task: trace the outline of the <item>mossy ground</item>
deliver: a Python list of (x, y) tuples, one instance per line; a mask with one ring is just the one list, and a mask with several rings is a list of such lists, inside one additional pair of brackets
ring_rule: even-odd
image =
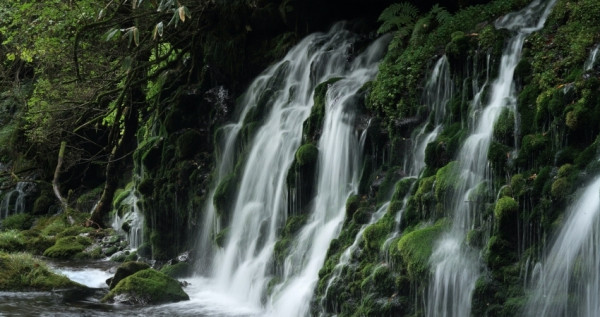
[(70, 280), (66, 277), (52, 272), (43, 261), (35, 258), (29, 254), (25, 253), (13, 253), (11, 254), (0, 251), (0, 291), (45, 291), (68, 288), (84, 288), (86, 287)]

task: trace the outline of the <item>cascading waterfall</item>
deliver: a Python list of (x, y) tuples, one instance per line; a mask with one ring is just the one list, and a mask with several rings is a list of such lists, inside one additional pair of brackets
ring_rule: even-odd
[(560, 316), (583, 316), (587, 317), (600, 316), (600, 220), (598, 216), (600, 209), (600, 178), (597, 178), (589, 184), (574, 203), (567, 210), (568, 217), (556, 240), (543, 264), (541, 275), (525, 310), (525, 316), (541, 316), (545, 317)]
[[(239, 176), (237, 194), (230, 199), (232, 204), (224, 247), (218, 250), (210, 250), (209, 241), (216, 231), (222, 229), (217, 211), (212, 206), (205, 210), (205, 230), (199, 246), (215, 254), (212, 263), (212, 279), (217, 288), (240, 301), (257, 307), (262, 306), (267, 284), (272, 279), (273, 249), (279, 232), (286, 220), (288, 201), (286, 183), (286, 176), (302, 137), (302, 123), (309, 116), (315, 85), (334, 77), (344, 78), (329, 87), (327, 97), (325, 123), (319, 143), (317, 194), (306, 225), (300, 232), (284, 265), (282, 283), (276, 286), (271, 297), (267, 302), (267, 311), (275, 315), (306, 315), (311, 296), (330, 241), (337, 235), (344, 213), (345, 199), (356, 191), (361, 149), (354, 125), (354, 104), (356, 92), (376, 74), (378, 61), (385, 46), (385, 41), (378, 41), (365, 52), (353, 59), (349, 54), (356, 36), (345, 30), (338, 23), (330, 32), (310, 35), (289, 52), (283, 60), (269, 69), (250, 86), (243, 102), (244, 107), (249, 109), (264, 101), (265, 95), (269, 92), (267, 113), (263, 122), (245, 146), (243, 165), (235, 169)], [(234, 163), (238, 160), (241, 131), (249, 110), (244, 109), (237, 123), (226, 126), (221, 132), (222, 150), (217, 178), (223, 179), (234, 170)], [(216, 188), (209, 195), (214, 197)]]
[[(447, 104), (452, 97), (453, 91), (453, 83), (450, 74), (450, 66), (446, 55), (442, 55), (437, 61), (425, 86), (423, 97), (424, 104), (427, 106), (430, 112), (428, 119), (425, 123), (412, 138), (413, 144), (411, 154), (405, 157), (404, 166), (404, 171), (408, 178), (418, 178), (425, 166), (425, 152), (428, 144), (436, 139), (443, 127), (443, 122), (445, 118)], [(387, 255), (389, 244), (400, 235), (398, 228), (408, 200), (408, 196), (404, 198), (403, 206), (397, 213), (395, 219), (396, 227), (391, 235), (384, 242), (382, 250)], [(428, 130), (429, 123), (435, 125), (431, 131)]]
[(430, 110), (430, 118), (434, 126), (433, 130), (427, 131), (428, 126), (427, 121), (424, 125), (413, 139), (413, 157), (407, 156), (404, 164), (404, 168), (407, 175), (418, 176), (425, 166), (425, 152), (427, 145), (437, 137), (442, 128), (442, 124), (444, 120), (446, 111), (446, 107), (452, 96), (453, 84), (450, 75), (449, 63), (447, 58), (444, 54), (436, 63), (426, 84), (424, 91), (424, 103)]
[(0, 203), (0, 219), (3, 219), (11, 215), (25, 212), (25, 199), (28, 194), (30, 190), (31, 182), (17, 182), (14, 189), (5, 193), (2, 200)]
[(594, 47), (591, 51), (589, 56), (584, 65), (584, 71), (587, 71), (592, 69), (595, 65), (599, 50), (600, 50), (600, 44), (598, 44), (594, 46)]
[(465, 248), (463, 244), (466, 234), (474, 225), (474, 210), (467, 200), (471, 191), (488, 177), (488, 167), (487, 156), (494, 124), (505, 107), (515, 108), (516, 98), (513, 83), (514, 70), (520, 59), (521, 51), (525, 38), (531, 33), (541, 29), (556, 0), (550, 0), (547, 4), (536, 0), (524, 9), (514, 13), (508, 14), (496, 22), (496, 28), (505, 28), (515, 33), (505, 47), (501, 60), (498, 78), (492, 83), (489, 101), (483, 110), (474, 109), (476, 117), (472, 132), (463, 145), (457, 157), (459, 167), (458, 171), (461, 181), (452, 205), (453, 221), (451, 229), (438, 241), (430, 260), (433, 272), (429, 287), (426, 310), (427, 316), (469, 316), (471, 308), (471, 297), (480, 269), (476, 252)]
[(345, 204), (348, 197), (358, 192), (359, 174), (361, 165), (364, 137), (359, 138), (355, 128), (357, 93), (364, 84), (376, 76), (378, 61), (382, 56), (387, 40), (383, 38), (374, 43), (361, 55), (354, 60), (345, 74), (345, 78), (331, 85), (326, 96), (326, 112), (322, 134), (318, 146), (320, 152), (317, 167), (317, 190), (309, 220), (299, 233), (292, 249), (284, 264), (283, 282), (276, 287), (270, 302), (269, 313), (274, 316), (308, 316), (309, 306), (318, 278), (318, 273), (324, 262), (331, 240), (338, 235), (345, 217)]
[(144, 216), (139, 207), (138, 201), (139, 201), (138, 193), (135, 187), (129, 191), (129, 195), (120, 204), (128, 206), (128, 210), (124, 212), (124, 214), (121, 218), (116, 212), (111, 227), (118, 232), (122, 232), (125, 223), (128, 228), (126, 233), (130, 248), (135, 249), (142, 245), (143, 241)]

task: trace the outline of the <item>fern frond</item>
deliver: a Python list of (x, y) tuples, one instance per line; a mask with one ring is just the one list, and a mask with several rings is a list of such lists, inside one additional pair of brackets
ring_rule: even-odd
[(399, 4), (401, 8), (401, 10), (400, 12), (404, 15), (406, 15), (412, 17), (413, 19), (417, 17), (419, 15), (419, 11), (417, 7), (412, 4), (408, 2), (403, 2)]
[(389, 6), (383, 10), (378, 19), (378, 21), (383, 21), (387, 20), (391, 17), (398, 15), (401, 10), (401, 8), (400, 4), (396, 3)]
[(392, 30), (392, 28), (396, 26), (395, 24), (387, 22), (385, 22), (378, 28), (377, 33), (379, 34), (383, 34), (388, 32)]
[(378, 30), (378, 33), (385, 33), (391, 31), (395, 27), (399, 29), (404, 25), (408, 25), (413, 23), (419, 13), (418, 9), (410, 3), (406, 2), (392, 4), (392, 5), (383, 10), (378, 19), (382, 24)]
[(452, 14), (449, 12), (443, 7), (439, 6), (439, 4), (435, 4), (432, 8), (430, 12), (430, 14), (434, 16), (436, 21), (440, 24), (443, 24), (447, 22), (452, 18)]

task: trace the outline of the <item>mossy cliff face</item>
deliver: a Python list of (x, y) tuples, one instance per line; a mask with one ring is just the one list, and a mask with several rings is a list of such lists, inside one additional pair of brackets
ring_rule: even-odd
[[(326, 263), (319, 275), (320, 279), (313, 305), (313, 312), (345, 316), (394, 314), (420, 316), (425, 314), (426, 307), (417, 299), (426, 296), (430, 273), (429, 262), (431, 249), (444, 231), (451, 202), (459, 184), (453, 159), (468, 133), (470, 101), (475, 92), (463, 83), (477, 79), (481, 84), (488, 75), (491, 81), (496, 75), (500, 54), (510, 32), (493, 28), (493, 20), (506, 13), (525, 6), (527, 1), (493, 1), (487, 4), (469, 7), (454, 13), (450, 19), (432, 24), (433, 28), (416, 32), (401, 41), (394, 40), (381, 66), (377, 79), (369, 85), (368, 108), (378, 120), (383, 142), (374, 142), (365, 149), (368, 153), (391, 153), (386, 161), (375, 160), (365, 168), (368, 172), (359, 194), (348, 201), (348, 218), (340, 235), (331, 245)], [(583, 66), (591, 50), (600, 40), (600, 3), (586, 0), (573, 2), (558, 0), (542, 31), (531, 34), (526, 41), (521, 62), (515, 71), (516, 108), (504, 110), (494, 127), (493, 139), (488, 154), (491, 177), (468, 194), (479, 221), (466, 237), (465, 246), (481, 254), (483, 272), (472, 295), (472, 315), (514, 316), (519, 314), (530, 290), (524, 288), (523, 273), (544, 257), (543, 246), (551, 242), (576, 189), (600, 171), (594, 160), (598, 157), (600, 71), (597, 66), (584, 73)], [(421, 88), (436, 58), (441, 54), (448, 55), (454, 86), (454, 95), (448, 104), (443, 131), (426, 147), (424, 170), (403, 195), (393, 195), (388, 212), (394, 216), (401, 212), (400, 224), (384, 224), (394, 217), (388, 215), (365, 229), (358, 250), (354, 251), (349, 263), (342, 268), (336, 268), (341, 255), (352, 243), (360, 227), (374, 210), (379, 198), (385, 197), (382, 178), (394, 180), (391, 172), (401, 166), (406, 149), (399, 140), (408, 139), (416, 127), (426, 124), (427, 113), (421, 105)]]

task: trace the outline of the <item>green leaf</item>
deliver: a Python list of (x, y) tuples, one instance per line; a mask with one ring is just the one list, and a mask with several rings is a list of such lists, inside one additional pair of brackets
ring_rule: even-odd
[(140, 41), (139, 36), (139, 29), (137, 27), (133, 27), (133, 31), (134, 41), (136, 46), (139, 46)]
[(106, 41), (108, 41), (112, 39), (118, 32), (119, 36), (121, 31), (122, 30), (115, 28), (108, 30), (105, 36), (106, 36)]
[(164, 26), (162, 21), (158, 23), (157, 23), (154, 29), (153, 34), (153, 39), (156, 40), (158, 36), (162, 37), (163, 36), (163, 32)]

